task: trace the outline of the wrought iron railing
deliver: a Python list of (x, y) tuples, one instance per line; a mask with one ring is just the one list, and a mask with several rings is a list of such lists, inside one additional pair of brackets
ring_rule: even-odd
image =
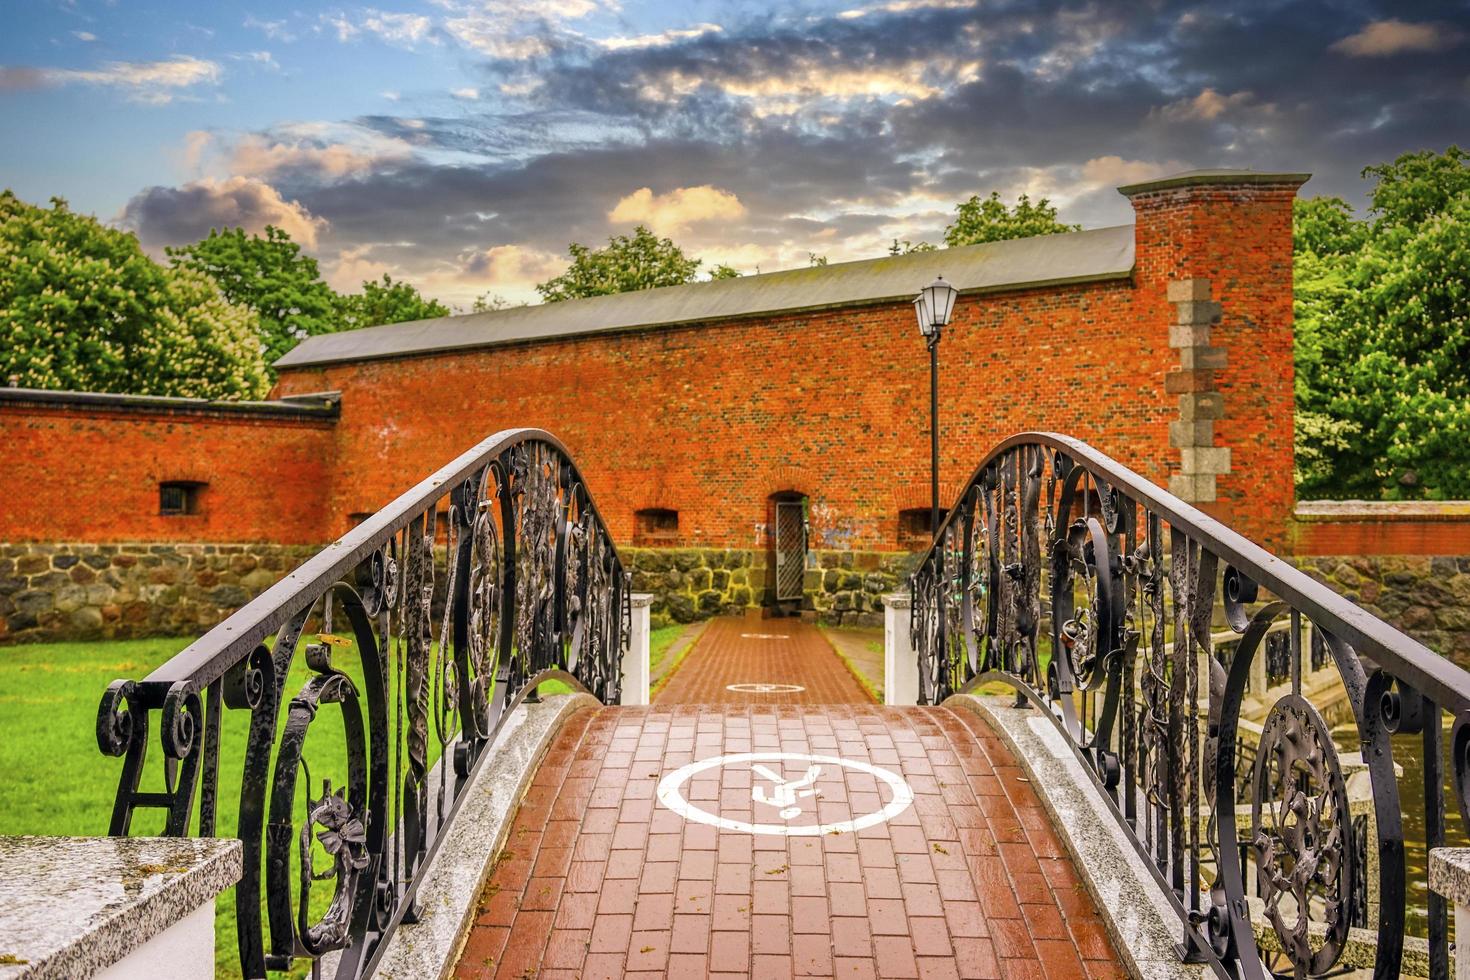
[[(990, 681), (1004, 681), (1017, 691), (1017, 701), (1043, 709), (1069, 741), (1181, 919), (1184, 955), (1209, 963), (1220, 977), (1266, 978), (1255, 928), (1285, 951), (1287, 976), (1319, 975), (1334, 967), (1366, 905), (1369, 822), (1353, 820), (1338, 748), (1320, 712), (1302, 696), (1303, 660), (1335, 664), (1350, 703), (1372, 791), (1377, 904), (1375, 977), (1398, 977), (1405, 948), (1406, 860), (1401, 808), (1422, 808), (1425, 849), (1443, 843), (1446, 796), (1470, 825), (1470, 675), (1248, 540), (1084, 443), (1056, 434), (1027, 433), (1006, 440), (976, 469), (913, 575), (912, 634), (919, 661), (921, 701), (932, 704)], [(1252, 759), (1238, 759), (1242, 706), (1253, 658), (1267, 656), (1263, 641), (1274, 624), (1284, 624), (1286, 660), (1290, 689), (1265, 712)], [(1390, 735), (1423, 734), (1424, 796), (1400, 799)], [(1446, 906), (1431, 893), (1426, 911), (1430, 976), (1448, 977)], [(1453, 791), (1446, 791), (1440, 752), (1445, 714), (1452, 716)], [(1213, 625), (1239, 635), (1224, 664), (1212, 654)]]
[[(127, 835), (140, 811), (162, 809), (164, 834), (212, 836), (220, 830), (221, 792), (240, 795), (235, 834), (244, 842), (245, 868), (234, 898), (241, 972), (252, 979), (336, 951), (336, 977), (371, 975), (396, 925), (415, 916), (415, 894), (471, 779), (512, 708), (553, 679), (612, 703), (618, 699), (622, 652), (630, 633), (628, 579), (605, 526), (566, 448), (546, 431), (523, 429), (500, 432), (466, 452), (302, 565), (141, 681), (115, 681), (101, 700), (96, 734), (103, 753), (125, 757), (110, 833)], [(220, 786), (222, 726), (235, 717), (244, 728), (243, 758), (226, 762), (240, 784)], [(144, 767), (153, 719), (163, 758), (162, 774)], [(318, 776), (338, 774), (338, 790), (325, 778), (317, 796), (307, 754)]]

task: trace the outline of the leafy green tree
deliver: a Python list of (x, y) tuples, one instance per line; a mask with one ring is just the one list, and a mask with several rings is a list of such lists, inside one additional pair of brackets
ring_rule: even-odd
[(711, 281), (741, 277), (741, 273), (733, 267), (724, 263), (719, 263), (711, 268), (707, 277)]
[(513, 305), (503, 295), (487, 291), (474, 299), (469, 312), (474, 313), (492, 312), (509, 308)]
[(917, 243), (906, 240), (894, 238), (888, 251), (890, 256), (936, 251), (937, 247), (930, 243), (921, 241)]
[(952, 247), (1080, 230), (1080, 226), (1057, 221), (1057, 209), (1044, 197), (1033, 203), (1024, 192), (1013, 207), (1008, 207), (1000, 198), (998, 192), (992, 192), (987, 199), (975, 195), (956, 206), (957, 217), (946, 229), (944, 235), (945, 245)]
[(306, 337), (337, 331), (342, 325), (338, 297), (321, 278), (316, 260), (305, 254), (284, 230), (267, 225), (264, 236), (248, 235), (241, 228), (212, 230), (205, 239), (189, 245), (166, 250), (175, 267), (192, 269), (212, 278), (229, 301), (246, 306), (258, 313), (261, 339), (267, 363), (273, 363)]
[(190, 270), (165, 268), (147, 258), (134, 235), (105, 227), (89, 216), (73, 213), (62, 198), (53, 198), (51, 209), (29, 205), (7, 190), (0, 194), (0, 376), (27, 387), (216, 398), (246, 398), (263, 396), (268, 384), (252, 310), (229, 302), (209, 280)]
[(347, 329), (435, 318), (449, 315), (450, 309), (436, 300), (426, 298), (411, 284), (401, 281), (395, 281), (385, 272), (380, 281), (364, 280), (361, 293), (340, 296), (338, 306), (343, 329)]
[(1470, 164), (1470, 157), (1454, 146), (1444, 153), (1411, 153), (1362, 173), (1376, 180), (1367, 220), (1358, 220), (1341, 199), (1321, 198), (1297, 202), (1295, 211), (1296, 443), (1298, 490), (1302, 497), (1438, 498), (1470, 496)]
[(577, 242), (567, 246), (572, 263), (564, 273), (536, 286), (545, 303), (694, 282), (701, 260), (689, 258), (671, 239), (658, 237), (641, 224), (631, 236), (619, 235), (610, 237), (606, 247), (594, 250)]

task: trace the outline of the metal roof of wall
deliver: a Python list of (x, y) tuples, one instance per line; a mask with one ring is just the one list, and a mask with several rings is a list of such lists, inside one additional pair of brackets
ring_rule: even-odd
[(1130, 275), (1134, 264), (1134, 228), (1129, 225), (997, 242), (667, 287), (490, 312), (400, 323), (310, 337), (276, 362), (277, 367), (286, 368), (498, 345), (605, 332), (649, 329), (725, 319), (907, 300), (939, 274), (964, 292), (985, 292), (1121, 278)]

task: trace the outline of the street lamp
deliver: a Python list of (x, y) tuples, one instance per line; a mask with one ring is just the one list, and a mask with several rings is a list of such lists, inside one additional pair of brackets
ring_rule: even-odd
[(949, 324), (958, 290), (940, 277), (920, 291), (913, 303), (920, 331), (926, 341), (930, 355), (931, 381), (931, 536), (937, 534), (940, 514), (939, 481), (939, 445), (938, 426), (937, 351), (943, 328)]

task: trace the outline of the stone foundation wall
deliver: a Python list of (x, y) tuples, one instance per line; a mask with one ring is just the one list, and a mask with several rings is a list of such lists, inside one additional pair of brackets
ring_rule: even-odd
[(204, 632), (278, 580), (318, 550), (317, 546), (256, 544), (170, 544), (0, 543), (0, 643), (196, 635)]
[(1456, 557), (1426, 556), (1318, 556), (1294, 558), (1295, 565), (1358, 605), (1460, 665), (1470, 667), (1470, 556)]
[[(775, 577), (766, 549), (622, 548), (618, 550), (632, 575), (633, 590), (653, 594), (652, 616), (654, 624), (684, 623), (721, 614), (743, 614), (747, 608), (769, 605)], [(808, 552), (801, 611), (831, 625), (882, 626), (881, 595), (903, 588), (917, 555), (911, 553), (822, 550)]]

